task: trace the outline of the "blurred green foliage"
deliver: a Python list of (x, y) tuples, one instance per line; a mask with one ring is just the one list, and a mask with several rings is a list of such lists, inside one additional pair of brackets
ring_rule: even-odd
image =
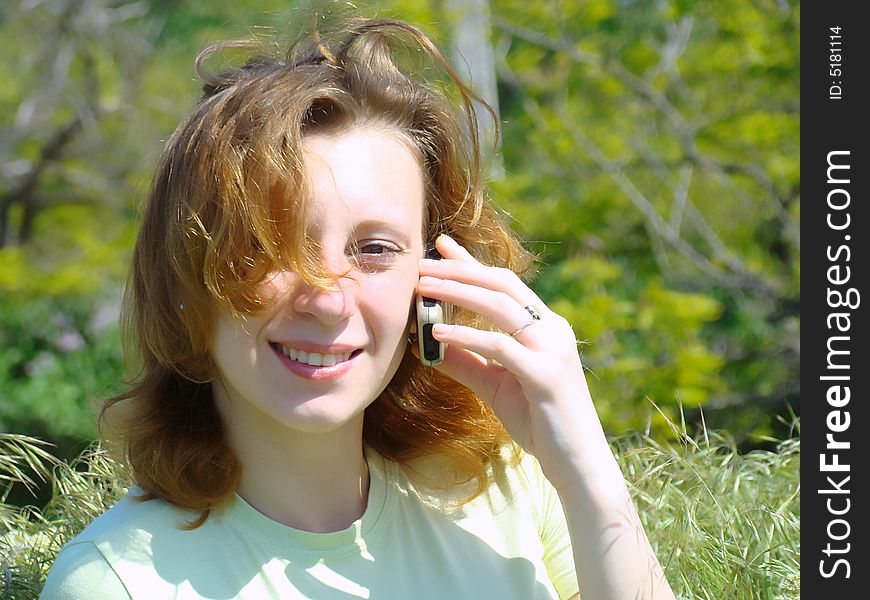
[[(501, 115), (503, 176), (492, 181), (492, 194), (520, 234), (542, 257), (542, 270), (533, 285), (540, 295), (574, 325), (596, 403), (608, 432), (639, 429), (666, 436), (665, 417), (697, 420), (702, 407), (709, 426), (732, 431), (741, 444), (764, 438), (799, 400), (799, 4), (785, 1), (603, 0), (532, 2), (491, 0), (491, 44), (495, 50)], [(272, 25), (278, 38), (295, 11), (288, 0), (229, 1), (17, 0), (0, 5), (0, 261), (0, 430), (33, 433), (57, 440), (94, 437), (93, 401), (115, 391), (122, 376), (117, 327), (112, 325), (136, 227), (136, 214), (163, 143), (198, 95), (192, 59), (210, 41), (269, 33), (257, 26)], [(408, 18), (447, 44), (454, 24), (441, 1), (381, 0), (364, 12)]]
[(118, 317), (117, 300), (64, 296), (37, 297), (31, 302), (0, 302), (3, 318), (0, 324), (0, 366), (4, 387), (3, 402), (0, 406), (0, 422), (5, 430), (13, 425), (20, 429), (58, 441), (69, 440), (72, 449), (81, 450), (81, 443), (94, 439), (96, 432), (95, 399), (118, 389), (121, 370), (120, 344), (117, 323)]
[(743, 442), (761, 439), (777, 426), (774, 417), (798, 406), (799, 383), (799, 5), (785, 2), (680, 2), (608, 1), (530, 3), (500, 0), (493, 2), (494, 43), (504, 56), (499, 66), (501, 116), (505, 123), (503, 151), (506, 176), (493, 184), (495, 197), (508, 209), (518, 229), (540, 253), (546, 266), (535, 284), (541, 295), (574, 324), (598, 409), (609, 431), (650, 426), (660, 431), (664, 414), (673, 418), (681, 405), (694, 421), (702, 407), (709, 424), (731, 430)]

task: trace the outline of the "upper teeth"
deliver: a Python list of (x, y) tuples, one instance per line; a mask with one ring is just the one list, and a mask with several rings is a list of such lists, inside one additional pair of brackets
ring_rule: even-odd
[(293, 360), (307, 364), (311, 366), (331, 366), (348, 360), (352, 352), (337, 354), (323, 354), (298, 350), (280, 345), (280, 349), (283, 354)]

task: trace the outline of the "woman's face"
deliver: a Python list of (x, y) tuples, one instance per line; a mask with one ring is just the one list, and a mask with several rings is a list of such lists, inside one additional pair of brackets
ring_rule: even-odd
[(418, 261), (423, 255), (422, 233), (424, 190), (421, 166), (398, 134), (359, 127), (336, 135), (313, 134), (304, 138), (303, 151), (311, 191), (310, 209), (314, 224), (312, 234), (321, 248), (322, 259), (331, 274), (344, 274), (329, 291), (308, 285), (292, 272), (279, 272), (267, 279), (263, 296), (272, 302), (264, 312), (242, 319), (226, 314), (218, 315), (211, 351), (219, 373), (214, 386), (217, 401), (230, 428), (266, 422), (312, 433), (329, 432), (361, 416), (365, 407), (381, 393), (396, 372), (407, 346), (408, 320), (418, 278)]

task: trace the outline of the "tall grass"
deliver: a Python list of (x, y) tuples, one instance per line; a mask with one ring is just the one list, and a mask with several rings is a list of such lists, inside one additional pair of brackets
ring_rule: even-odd
[(624, 437), (615, 442), (619, 459), (645, 527), (674, 590), (682, 598), (698, 598), (714, 600), (762, 600), (800, 597), (800, 443), (798, 438), (781, 441), (775, 451), (755, 451), (745, 454), (739, 453), (733, 440), (726, 435), (703, 432), (699, 440), (682, 436), (682, 444), (663, 446), (649, 438), (637, 435)]
[[(60, 549), (97, 516), (109, 508), (126, 493), (128, 479), (120, 465), (113, 461), (101, 446), (94, 445), (71, 463), (58, 460), (45, 450), (46, 443), (27, 436), (0, 433), (0, 599), (31, 600), (38, 597), (48, 571)], [(41, 511), (33, 507), (17, 508), (6, 503), (9, 492), (16, 483), (31, 488), (35, 478), (52, 480), (53, 498)]]
[[(798, 438), (782, 441), (774, 452), (756, 451), (742, 455), (727, 435), (704, 432), (695, 439), (681, 434), (679, 443), (663, 444), (639, 434), (618, 438), (613, 444), (649, 535), (674, 590), (680, 598), (759, 600), (799, 597), (799, 474), (800, 446)], [(0, 433), (0, 599), (36, 599), (52, 561), (63, 545), (99, 514), (116, 502), (127, 491), (127, 477), (98, 444), (70, 465), (53, 458), (38, 439)], [(53, 477), (54, 497), (44, 509), (10, 507), (5, 501), (11, 485), (28, 485), (36, 477)]]

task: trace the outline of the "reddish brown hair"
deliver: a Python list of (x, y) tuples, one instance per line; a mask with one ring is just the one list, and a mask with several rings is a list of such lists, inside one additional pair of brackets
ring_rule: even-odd
[[(329, 36), (315, 32), (301, 38), (283, 59), (258, 55), (242, 67), (215, 75), (201, 69), (204, 58), (225, 46), (251, 46), (240, 42), (214, 46), (202, 52), (196, 64), (205, 82), (203, 97), (169, 140), (154, 179), (137, 242), (125, 302), (125, 326), (141, 368), (128, 391), (107, 401), (100, 418), (109, 437), (119, 442), (137, 484), (150, 495), (183, 507), (207, 512), (236, 491), (241, 468), (228, 443), (209, 383), (214, 371), (208, 351), (217, 308), (243, 313), (257, 311), (266, 299), (258, 297), (259, 285), (270, 271), (289, 268), (316, 285), (328, 283), (308, 234), (301, 140), (310, 131), (341, 131), (354, 126), (374, 126), (397, 132), (417, 150), (426, 179), (426, 238), (431, 241), (441, 232), (448, 233), (484, 263), (526, 273), (531, 261), (484, 195), (473, 102), (481, 101), (463, 84), (427, 36), (405, 22), (383, 19), (353, 19)], [(488, 486), (488, 466), (501, 460), (499, 451), (510, 439), (493, 413), (471, 391), (419, 363), (408, 351), (394, 379), (364, 413), (364, 440), (382, 455), (401, 464), (437, 452), (451, 460), (465, 480), (477, 479), (476, 495)], [(441, 72), (459, 100), (466, 126), (457, 118), (455, 108), (432, 82), (399, 68), (400, 56), (423, 57)], [(481, 326), (474, 316), (458, 309), (455, 320)]]

